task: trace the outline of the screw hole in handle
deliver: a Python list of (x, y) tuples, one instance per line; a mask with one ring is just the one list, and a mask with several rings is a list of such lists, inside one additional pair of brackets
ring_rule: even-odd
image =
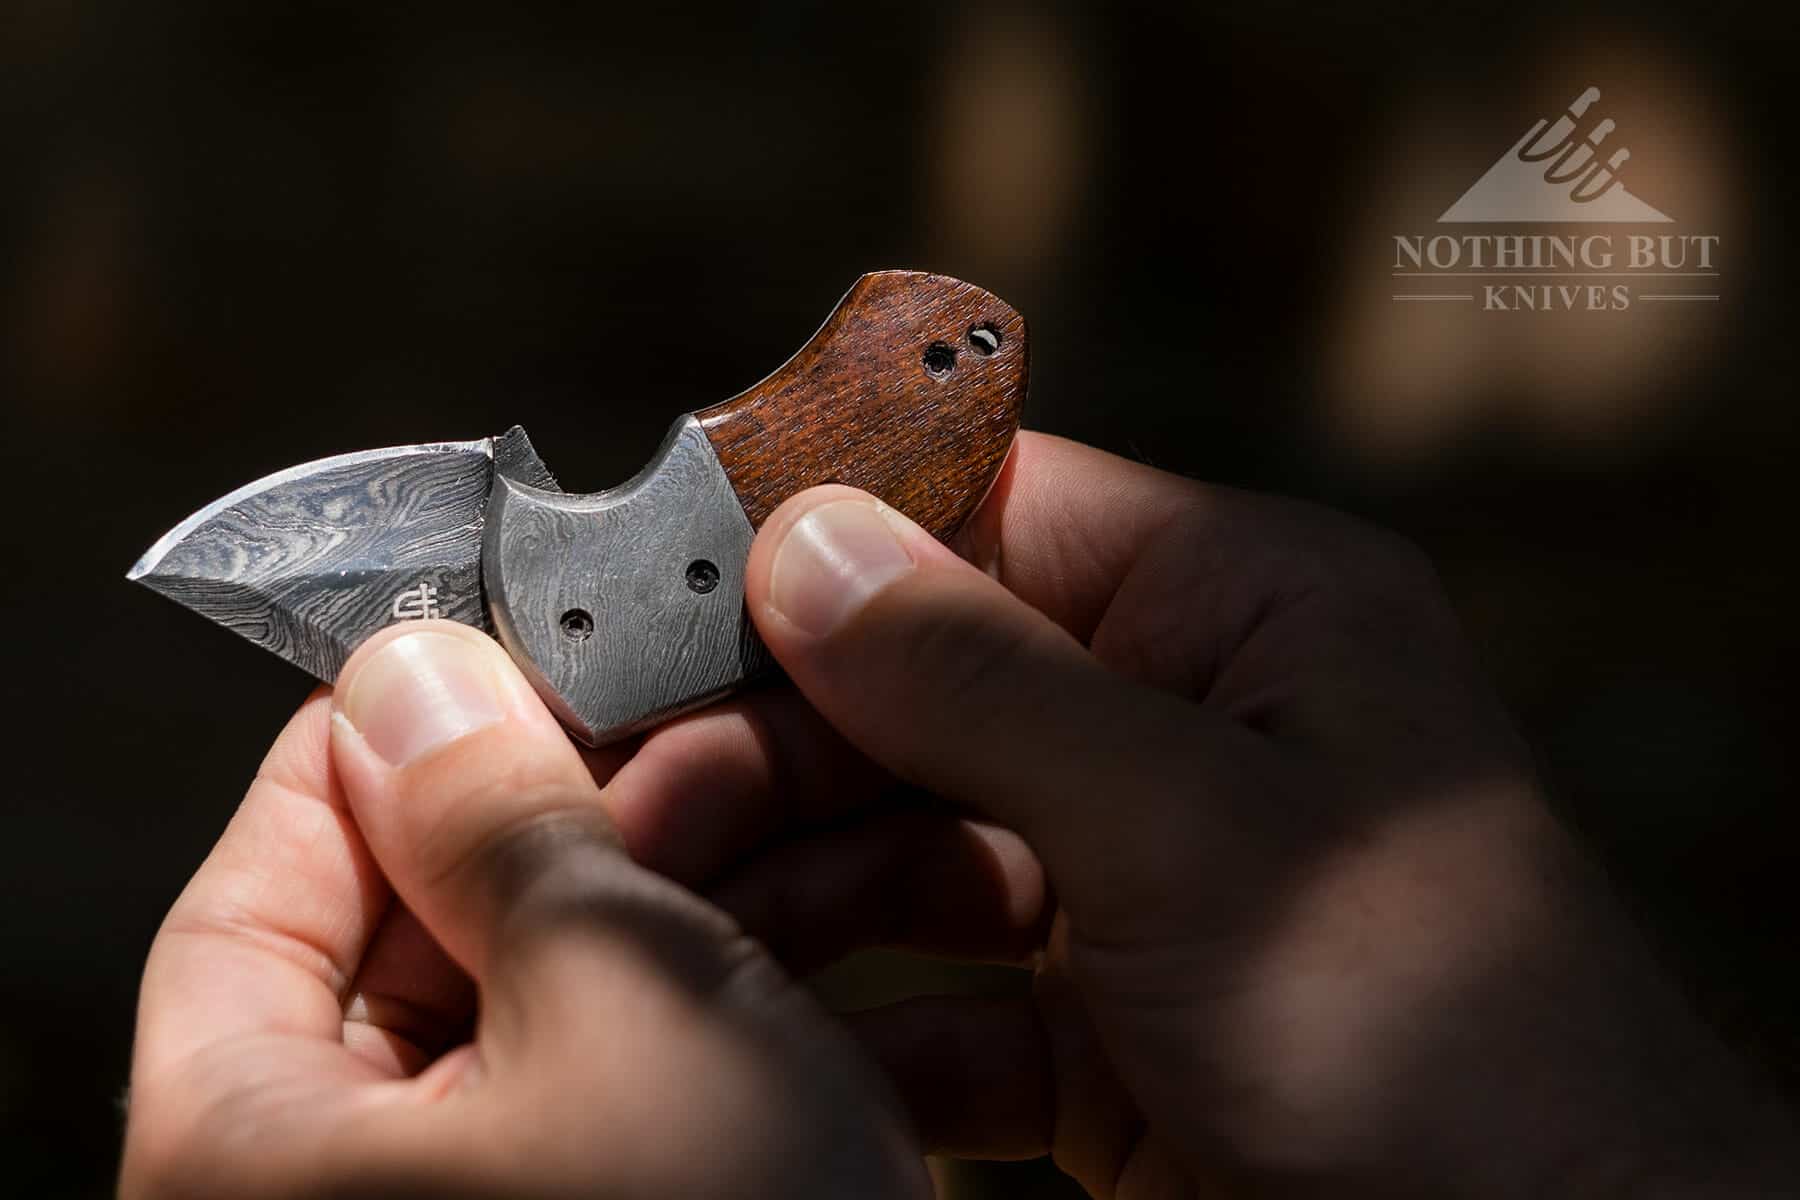
[(998, 328), (991, 322), (984, 322), (968, 330), (967, 339), (972, 349), (982, 357), (990, 356), (998, 350), (1002, 340), (1002, 336)]
[(583, 642), (594, 632), (594, 620), (590, 613), (580, 608), (573, 608), (563, 613), (559, 620), (559, 625), (565, 637), (572, 642)]
[[(1017, 425), (1027, 383), (1029, 334), (1022, 318), (997, 297), (966, 282), (921, 272), (872, 273), (859, 280), (810, 341), (769, 378), (698, 417), (754, 528), (759, 527), (792, 494), (833, 478), (878, 495), (938, 537), (948, 536), (967, 518), (1003, 464)], [(849, 391), (870, 399), (872, 421), (845, 422), (838, 406)]]
[(926, 373), (934, 379), (941, 379), (947, 376), (954, 367), (956, 354), (954, 348), (941, 340), (930, 344), (923, 353), (921, 362)]
[(720, 580), (719, 568), (711, 561), (704, 559), (696, 559), (687, 566), (685, 573), (686, 585), (697, 594), (704, 595), (713, 591)]

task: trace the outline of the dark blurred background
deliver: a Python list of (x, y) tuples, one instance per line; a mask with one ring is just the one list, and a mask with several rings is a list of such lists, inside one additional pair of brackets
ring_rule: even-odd
[[(702, 13), (685, 7), (179, 3), (7, 0), (0, 14), (0, 387), (6, 421), (7, 802), (0, 921), (0, 1168), (9, 1195), (104, 1195), (114, 1168), (137, 970), (162, 912), (208, 847), (307, 681), (289, 667), (121, 578), (152, 539), (195, 507), (268, 470), (351, 448), (486, 435), (522, 421), (568, 487), (610, 486), (640, 466), (674, 416), (740, 391), (796, 349), (859, 272), (891, 265), (937, 269), (988, 286), (1030, 320), (1034, 363), (1027, 421), (1181, 473), (1319, 499), (1394, 525), (1433, 551), (1474, 639), (1542, 757), (1558, 796), (1712, 1018), (1790, 1085), (1800, 1072), (1795, 923), (1793, 462), (1800, 445), (1796, 403), (1793, 10), (1712, 3), (1680, 16), (1620, 2), (1570, 17), (1562, 4), (1300, 6), (791, 4)], [(1721, 236), (1717, 303), (1637, 304), (1627, 313), (1500, 313), (1391, 299), (1394, 233), (1421, 233), (1527, 127), (1594, 83), (1632, 152), (1630, 187), (1692, 232)], [(1064, 1194), (1039, 1165), (965, 1171), (951, 1194)], [(839, 996), (946, 983), (888, 960), (838, 975)]]

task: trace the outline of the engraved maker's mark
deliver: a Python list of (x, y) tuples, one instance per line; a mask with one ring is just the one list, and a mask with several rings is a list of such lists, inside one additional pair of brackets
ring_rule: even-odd
[(404, 590), (393, 599), (390, 615), (396, 620), (412, 620), (435, 619), (442, 616), (442, 611), (437, 602), (438, 589), (429, 583), (421, 582), (415, 586)]

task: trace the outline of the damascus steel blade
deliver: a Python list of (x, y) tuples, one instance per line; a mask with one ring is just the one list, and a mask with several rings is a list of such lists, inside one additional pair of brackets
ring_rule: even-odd
[(519, 427), (497, 438), (406, 446), (341, 455), (282, 470), (223, 497), (190, 516), (153, 545), (127, 575), (330, 683), (359, 642), (393, 621), (441, 617), (489, 630), (481, 577), (482, 532), (487, 501), (495, 473), (550, 492), (557, 484)]

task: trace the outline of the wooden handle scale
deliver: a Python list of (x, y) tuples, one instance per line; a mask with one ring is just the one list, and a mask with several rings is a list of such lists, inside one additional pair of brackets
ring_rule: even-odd
[(741, 395), (696, 414), (751, 523), (758, 528), (784, 499), (811, 486), (833, 481), (869, 491), (942, 539), (960, 527), (993, 484), (1017, 429), (1028, 380), (1028, 341), (1025, 322), (1012, 308), (985, 290), (949, 277), (909, 271), (883, 271), (861, 277), (809, 342), (779, 369)]

